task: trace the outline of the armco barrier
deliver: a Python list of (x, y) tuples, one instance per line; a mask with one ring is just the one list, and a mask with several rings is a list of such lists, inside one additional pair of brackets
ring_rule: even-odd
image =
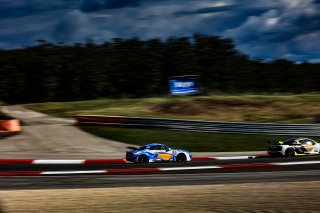
[(88, 125), (92, 126), (96, 125), (101, 126), (105, 125), (108, 126), (118, 126), (125, 125), (127, 121), (125, 116), (108, 116), (90, 115), (77, 115), (79, 116), (75, 116), (75, 118), (77, 122), (78, 125)]
[(256, 123), (234, 122), (221, 122), (211, 121), (189, 120), (174, 119), (154, 118), (136, 117), (114, 116), (81, 115), (79, 116), (75, 116), (78, 125), (114, 126), (133, 127), (140, 128), (157, 129), (178, 130), (185, 131), (206, 132), (231, 133), (254, 134), (277, 135), (307, 136), (320, 136), (320, 125), (310, 124), (288, 124), (266, 123)]

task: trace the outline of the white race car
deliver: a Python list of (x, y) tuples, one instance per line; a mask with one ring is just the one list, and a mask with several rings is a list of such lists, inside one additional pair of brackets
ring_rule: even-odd
[(269, 145), (268, 150), (268, 154), (271, 156), (279, 156), (292, 157), (300, 155), (313, 155), (320, 154), (320, 144), (313, 140), (308, 138), (291, 138), (289, 139), (284, 141), (280, 141), (275, 144)]

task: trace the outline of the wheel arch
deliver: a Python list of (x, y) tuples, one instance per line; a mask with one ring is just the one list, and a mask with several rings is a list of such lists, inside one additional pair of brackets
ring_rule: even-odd
[(294, 147), (288, 147), (284, 152), (284, 156), (287, 157), (294, 157), (292, 156), (288, 156), (288, 152), (291, 151), (292, 151), (294, 156), (297, 154)]
[(184, 154), (186, 157), (186, 161), (191, 161), (192, 159), (192, 157), (190, 153), (186, 151), (177, 151), (175, 155), (175, 160), (176, 158), (179, 154)]

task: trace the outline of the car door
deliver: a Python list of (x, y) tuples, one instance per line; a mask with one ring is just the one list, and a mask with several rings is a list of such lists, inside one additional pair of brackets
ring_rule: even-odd
[(316, 144), (314, 141), (308, 139), (301, 141), (303, 143), (301, 143), (304, 148), (305, 149), (307, 153), (315, 153), (315, 146), (316, 148), (315, 144)]
[(314, 141), (310, 139), (308, 139), (306, 143), (309, 147), (310, 151), (311, 149), (310, 153), (314, 154), (318, 154), (319, 152), (319, 148), (318, 144)]
[(159, 147), (160, 149), (159, 151), (158, 149), (157, 158), (163, 159), (161, 160), (169, 161), (173, 159), (172, 152), (172, 150), (168, 147), (164, 145), (162, 145)]

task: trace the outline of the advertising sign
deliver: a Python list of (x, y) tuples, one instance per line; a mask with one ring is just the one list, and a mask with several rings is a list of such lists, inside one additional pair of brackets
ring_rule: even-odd
[(172, 95), (180, 95), (191, 94), (195, 94), (199, 92), (197, 76), (175, 76), (177, 77), (172, 77), (169, 79), (170, 91)]

